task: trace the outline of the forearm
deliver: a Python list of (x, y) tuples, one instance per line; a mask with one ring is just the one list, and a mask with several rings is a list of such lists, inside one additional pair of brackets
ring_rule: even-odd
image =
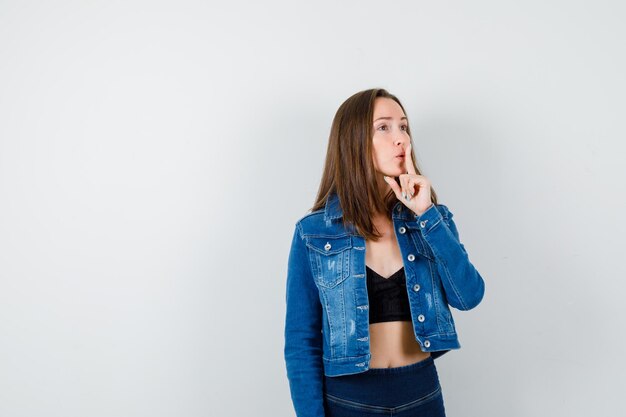
[(323, 396), (323, 367), (322, 308), (317, 287), (314, 282), (309, 263), (308, 256), (298, 225), (296, 225), (289, 257), (286, 291), (286, 309), (284, 341), (284, 355), (292, 400), (297, 417), (324, 417)]
[(434, 205), (416, 218), (422, 237), (430, 247), (435, 257), (437, 266), (448, 301), (451, 306), (460, 310), (470, 310), (480, 303), (484, 295), (484, 280), (471, 262), (464, 246), (460, 241), (458, 231), (452, 218), (452, 214), (446, 206), (440, 205), (444, 207), (445, 217)]

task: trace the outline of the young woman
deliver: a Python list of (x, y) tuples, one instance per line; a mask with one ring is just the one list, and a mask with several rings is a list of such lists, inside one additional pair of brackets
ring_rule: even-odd
[(439, 203), (430, 182), (416, 166), (408, 120), (399, 99), (384, 89), (370, 89), (353, 95), (340, 106), (332, 123), (324, 171), (316, 201), (312, 210), (296, 222), (288, 262), (284, 353), (292, 400), (298, 417), (391, 416), (445, 416), (443, 397), (434, 359), (460, 346), (450, 308), (470, 310), (480, 303), (484, 294), (484, 281), (470, 261), (448, 207)]

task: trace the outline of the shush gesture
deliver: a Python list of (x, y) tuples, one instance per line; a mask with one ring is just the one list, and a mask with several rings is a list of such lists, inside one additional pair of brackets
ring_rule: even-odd
[(415, 169), (411, 155), (411, 143), (405, 148), (404, 162), (407, 174), (402, 174), (398, 177), (399, 185), (393, 177), (384, 176), (384, 180), (389, 184), (398, 199), (406, 206), (418, 215), (421, 215), (433, 204), (431, 200), (430, 182), (424, 175), (418, 175)]

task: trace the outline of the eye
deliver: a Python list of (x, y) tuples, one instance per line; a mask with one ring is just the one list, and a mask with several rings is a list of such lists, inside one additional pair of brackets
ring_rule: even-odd
[(386, 128), (386, 125), (382, 124), (384, 125), (380, 125), (378, 128), (379, 130), (383, 128)]
[(402, 125), (402, 129), (403, 127), (405, 131), (408, 129), (408, 125)]

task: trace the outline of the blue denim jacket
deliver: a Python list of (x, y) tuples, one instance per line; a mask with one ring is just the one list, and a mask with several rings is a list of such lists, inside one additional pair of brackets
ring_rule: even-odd
[[(284, 355), (292, 400), (298, 417), (324, 417), (323, 398), (323, 376), (335, 376), (359, 373), (368, 370), (370, 360), (368, 299), (366, 281), (365, 256), (365, 239), (356, 233), (353, 226), (343, 227), (341, 222), (342, 212), (337, 195), (332, 193), (324, 208), (307, 214), (296, 222), (289, 256), (286, 286), (286, 306)], [(424, 352), (430, 352), (434, 359), (460, 346), (449, 306), (462, 310), (472, 309), (480, 303), (484, 294), (484, 281), (470, 261), (452, 218), (452, 213), (444, 204), (432, 205), (419, 217), (398, 200), (393, 209), (392, 220), (404, 264), (407, 289), (415, 338)]]

